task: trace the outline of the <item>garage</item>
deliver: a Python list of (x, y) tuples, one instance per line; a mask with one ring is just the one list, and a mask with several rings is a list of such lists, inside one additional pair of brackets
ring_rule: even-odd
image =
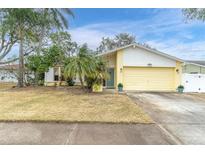
[[(108, 64), (108, 68), (109, 70), (113, 69), (110, 74), (111, 74), (109, 80), (111, 80), (112, 86), (108, 85), (104, 88), (109, 88), (111, 87), (117, 89), (119, 84), (123, 84), (123, 90), (130, 91), (128, 90), (139, 91), (159, 91), (161, 92), (176, 91), (177, 87), (182, 84), (181, 82), (182, 76), (181, 78), (182, 72), (182, 65), (184, 62), (182, 60), (167, 54), (161, 52), (157, 50), (153, 50), (136, 44), (133, 44), (128, 46), (100, 54), (103, 58)], [(106, 82), (109, 83), (109, 81)]]
[(175, 69), (170, 67), (171, 68), (165, 67), (124, 67), (123, 70), (123, 79), (124, 89), (126, 90), (130, 90), (149, 91), (171, 91), (175, 90), (174, 83), (174, 75)]

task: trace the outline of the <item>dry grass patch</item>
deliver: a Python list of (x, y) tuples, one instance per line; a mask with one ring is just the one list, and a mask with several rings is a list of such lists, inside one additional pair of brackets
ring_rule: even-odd
[(7, 82), (3, 82), (5, 83), (0, 82), (0, 90), (6, 90), (10, 89), (15, 86), (17, 85), (15, 83)]
[(43, 87), (41, 88), (31, 88), (15, 89), (7, 91), (0, 92), (0, 120), (5, 121), (42, 121), (77, 122), (106, 122), (117, 123), (121, 122), (130, 123), (151, 123), (152, 121), (149, 116), (145, 114), (141, 108), (131, 101), (132, 100), (125, 95), (111, 94), (95, 94), (85, 93), (78, 89), (74, 88), (66, 90), (61, 90), (54, 88)]

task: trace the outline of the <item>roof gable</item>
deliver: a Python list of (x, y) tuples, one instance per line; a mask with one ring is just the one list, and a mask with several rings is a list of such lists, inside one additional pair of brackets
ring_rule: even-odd
[(173, 56), (167, 54), (159, 51), (157, 50), (151, 49), (143, 46), (136, 43), (132, 44), (118, 48), (105, 52), (98, 55), (99, 56), (101, 56), (113, 53), (118, 51), (121, 50), (131, 47), (136, 48), (136, 47), (141, 48), (148, 51), (153, 53), (156, 54), (160, 55), (169, 59), (171, 59), (177, 61), (184, 62), (183, 60)]

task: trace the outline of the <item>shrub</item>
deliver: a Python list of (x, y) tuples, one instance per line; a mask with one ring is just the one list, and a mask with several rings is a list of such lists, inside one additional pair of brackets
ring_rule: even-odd
[(91, 91), (92, 90), (92, 86), (96, 83), (96, 79), (89, 77), (85, 77), (85, 80), (87, 89)]
[(66, 81), (68, 86), (74, 86), (75, 83), (72, 78), (68, 78)]
[(38, 83), (39, 86), (43, 86), (44, 84), (44, 80), (39, 80)]

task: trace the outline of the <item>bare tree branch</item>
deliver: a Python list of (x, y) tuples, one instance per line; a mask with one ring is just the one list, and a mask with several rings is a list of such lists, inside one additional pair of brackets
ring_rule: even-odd
[[(19, 58), (19, 57), (15, 58), (14, 58), (10, 60), (2, 62), (0, 62), (0, 65), (7, 64), (14, 62), (20, 59)], [(33, 49), (25, 53), (24, 56), (27, 56), (33, 52), (33, 51), (37, 48)]]

